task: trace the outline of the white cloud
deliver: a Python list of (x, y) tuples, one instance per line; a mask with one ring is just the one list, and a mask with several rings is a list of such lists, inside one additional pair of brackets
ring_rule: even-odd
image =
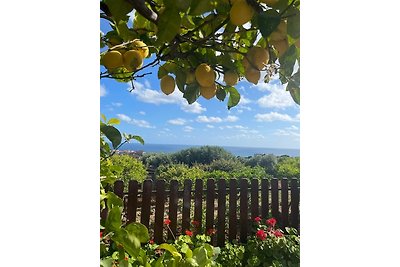
[(240, 119), (239, 118), (239, 117), (231, 115), (229, 115), (225, 118), (209, 116), (211, 117), (208, 117), (203, 115), (197, 117), (196, 121), (202, 123), (212, 123), (229, 122), (234, 122)]
[(234, 122), (240, 119), (236, 116), (235, 116), (230, 115), (226, 117), (225, 120), (225, 121), (230, 122)]
[(298, 137), (300, 136), (299, 129), (297, 126), (293, 125), (290, 126), (283, 129), (279, 129), (274, 132), (274, 135), (283, 136), (289, 136)]
[(141, 115), (145, 115), (147, 114), (143, 111), (140, 111), (139, 114)]
[(196, 120), (198, 121), (196, 122), (207, 123), (218, 123), (224, 121), (219, 117), (214, 117), (210, 116), (212, 117), (202, 116), (198, 116)]
[(104, 85), (100, 85), (100, 97), (104, 97), (107, 93), (106, 89)]
[(117, 117), (122, 121), (124, 121), (128, 123), (139, 127), (146, 128), (156, 128), (153, 126), (148, 122), (144, 120), (139, 120), (133, 119), (128, 116), (124, 114), (117, 114)]
[(189, 126), (185, 126), (183, 129), (183, 131), (187, 132), (191, 132), (195, 129), (193, 127)]
[(184, 125), (186, 122), (186, 120), (181, 118), (177, 118), (177, 119), (168, 120), (167, 122), (170, 124), (175, 125)]
[(210, 129), (215, 128), (215, 126), (208, 124), (205, 126), (208, 128), (212, 128)]
[(175, 91), (171, 94), (167, 96), (159, 90), (155, 90), (149, 89), (150, 85), (146, 80), (144, 84), (134, 81), (135, 88), (131, 93), (136, 96), (139, 101), (143, 102), (157, 105), (166, 104), (175, 104), (179, 106), (184, 112), (200, 114), (207, 110), (198, 103), (196, 102), (190, 105), (188, 104), (186, 99), (183, 98), (183, 93), (179, 91), (179, 89), (175, 87)]
[(255, 116), (256, 120), (261, 122), (263, 121), (267, 122), (276, 121), (294, 121), (294, 119), (287, 114), (283, 114), (275, 112), (269, 112), (271, 113), (260, 114), (256, 114)]
[(273, 108), (284, 109), (288, 107), (296, 106), (296, 105), (290, 94), (286, 89), (286, 85), (283, 85), (279, 83), (260, 83), (255, 86), (258, 90), (265, 92), (269, 92), (271, 93), (260, 98), (257, 102), (258, 105), (263, 108)]
[(119, 102), (112, 102), (111, 105), (117, 107), (121, 107), (123, 104)]

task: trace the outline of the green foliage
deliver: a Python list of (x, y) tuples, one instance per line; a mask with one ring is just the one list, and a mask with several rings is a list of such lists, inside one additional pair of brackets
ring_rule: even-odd
[(157, 169), (156, 174), (157, 179), (165, 179), (168, 183), (172, 180), (174, 179), (178, 180), (180, 186), (183, 186), (183, 183), (185, 179), (189, 179), (193, 181), (195, 181), (195, 179), (201, 178), (205, 176), (205, 171), (200, 168), (197, 166), (190, 167), (184, 164), (174, 164), (172, 165), (162, 165)]
[(200, 147), (190, 148), (179, 151), (173, 154), (174, 162), (187, 164), (188, 166), (192, 166), (195, 164), (209, 164), (216, 160), (223, 159), (231, 159), (235, 158), (233, 154), (220, 147), (212, 146), (202, 146)]
[(171, 154), (163, 153), (146, 153), (140, 158), (144, 164), (145, 165), (149, 168), (157, 168), (161, 165), (168, 165), (173, 163), (174, 162), (173, 157)]
[(237, 170), (244, 167), (244, 164), (236, 158), (231, 158), (227, 159), (225, 158), (221, 158), (213, 161), (208, 165), (206, 167), (207, 170), (210, 171), (220, 170), (219, 171), (231, 172), (235, 170)]
[(254, 166), (259, 166), (263, 167), (268, 174), (274, 175), (275, 173), (275, 168), (277, 164), (277, 158), (276, 156), (272, 154), (267, 154), (269, 155), (262, 154), (264, 155), (255, 155), (252, 157), (246, 160), (245, 165), (247, 166), (256, 167)]
[(298, 157), (284, 157), (280, 158), (276, 167), (276, 176), (279, 178), (300, 178), (300, 158)]
[(119, 166), (119, 169), (115, 171), (115, 176), (120, 180), (124, 181), (124, 183), (127, 187), (129, 181), (131, 180), (135, 180), (139, 182), (143, 182), (146, 179), (147, 175), (147, 171), (145, 167), (142, 162), (135, 158), (131, 156), (127, 155), (114, 155), (111, 159), (113, 165)]
[(243, 267), (242, 262), (244, 255), (245, 250), (245, 246), (235, 243), (231, 244), (233, 243), (226, 242), (224, 247), (221, 248), (221, 251), (216, 260), (220, 264), (225, 267)]

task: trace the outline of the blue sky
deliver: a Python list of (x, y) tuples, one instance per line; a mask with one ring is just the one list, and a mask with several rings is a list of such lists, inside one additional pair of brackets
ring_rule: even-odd
[[(142, 136), (147, 144), (173, 144), (206, 145), (282, 148), (299, 148), (300, 109), (276, 77), (268, 84), (261, 82), (256, 86), (243, 79), (236, 86), (241, 95), (241, 102), (230, 110), (227, 109), (227, 98), (223, 103), (215, 98), (208, 100), (201, 97), (192, 105), (188, 105), (181, 92), (176, 88), (173, 94), (166, 96), (161, 92), (159, 82), (157, 78), (157, 68), (144, 70), (153, 74), (138, 79), (134, 84), (136, 88), (130, 93), (131, 83), (120, 83), (110, 79), (100, 79), (100, 112), (108, 118), (118, 118), (122, 121), (118, 127), (121, 131)], [(109, 27), (102, 21), (101, 30), (106, 33)], [(151, 62), (151, 58), (145, 60), (144, 64)], [(104, 71), (103, 67), (99, 70)]]

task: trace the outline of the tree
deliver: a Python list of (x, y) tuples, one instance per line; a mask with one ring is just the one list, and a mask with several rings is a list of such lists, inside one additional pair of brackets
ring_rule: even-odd
[[(243, 77), (255, 84), (259, 81), (261, 72), (265, 73), (264, 82), (269, 82), (272, 76), (278, 73), (280, 81), (284, 84), (296, 103), (300, 104), (300, 43), (299, 21), (300, 17), (300, 0), (210, 0), (100, 0), (100, 17), (108, 21), (112, 29), (100, 36), (100, 45), (104, 50), (101, 54), (101, 63), (105, 68), (99, 77), (115, 79), (122, 82), (132, 81), (149, 74), (144, 71), (157, 66), (161, 89), (166, 95), (173, 92), (176, 85), (190, 105), (194, 103), (200, 95), (207, 99), (214, 97), (222, 101), (228, 96), (228, 110), (238, 104), (241, 96), (234, 86)], [(129, 21), (127, 14), (134, 11), (133, 26)], [(224, 83), (219, 81), (223, 75)]]

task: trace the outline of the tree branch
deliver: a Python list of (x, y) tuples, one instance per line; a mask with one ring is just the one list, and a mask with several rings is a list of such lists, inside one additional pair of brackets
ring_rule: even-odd
[(134, 9), (141, 15), (148, 20), (154, 23), (155, 24), (157, 24), (158, 16), (155, 12), (146, 6), (145, 1), (146, 0), (125, 0), (130, 3), (134, 6)]

